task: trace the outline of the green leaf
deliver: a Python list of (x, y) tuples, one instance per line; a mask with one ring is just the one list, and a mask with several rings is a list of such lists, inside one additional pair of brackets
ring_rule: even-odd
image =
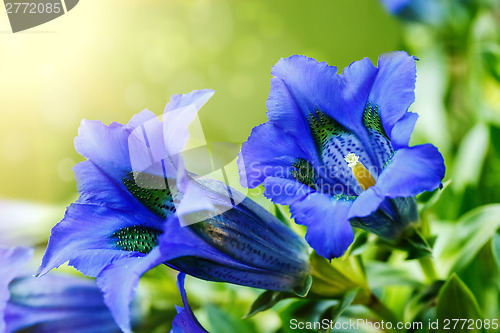
[(433, 191), (429, 192), (425, 192), (420, 195), (417, 199), (419, 203), (421, 206), (419, 210), (423, 212), (430, 208), (431, 207), (439, 200), (441, 196), (444, 192), (449, 186), (452, 182), (452, 180), (449, 180), (442, 184), (442, 187), (438, 188)]
[(295, 295), (300, 296), (298, 297), (303, 297), (307, 296), (308, 293), (311, 288), (313, 279), (312, 278), (310, 275), (308, 275), (304, 284), (304, 285), (297, 287), (294, 290)]
[(356, 235), (354, 240), (350, 247), (348, 248), (347, 253), (352, 256), (359, 255), (365, 251), (369, 246), (370, 244), (369, 239), (369, 235), (367, 232), (363, 231), (359, 231)]
[(286, 293), (268, 290), (264, 292), (255, 300), (251, 306), (250, 310), (248, 312), (243, 318), (248, 318), (258, 313), (269, 309), (280, 301), (286, 298), (293, 297), (293, 295), (289, 293)]
[(428, 257), (432, 255), (432, 248), (429, 243), (426, 239), (417, 229), (413, 229), (406, 237), (404, 237), (395, 243), (386, 241), (382, 239), (379, 239), (379, 243), (407, 252), (407, 260), (417, 259), (425, 257)]
[(290, 221), (287, 217), (283, 209), (280, 205), (275, 205), (275, 216), (286, 225), (289, 226), (291, 225)]
[(483, 48), (481, 55), (486, 68), (492, 76), (500, 83), (500, 47), (493, 43), (484, 43)]
[(475, 297), (469, 289), (456, 274), (452, 274), (441, 290), (436, 308), (436, 318), (438, 319), (440, 328), (442, 328), (446, 320), (451, 320), (450, 328), (454, 333), (467, 332), (482, 332), (482, 330), (473, 329), (469, 330), (466, 324), (464, 327), (462, 322), (458, 322), (455, 327), (454, 319), (472, 319), (474, 320), (481, 319), (480, 310)]
[(354, 300), (359, 289), (358, 288), (350, 291), (345, 294), (341, 299), (339, 303), (329, 308), (322, 314), (321, 319), (325, 318), (331, 320), (333, 324), (335, 324), (344, 311), (352, 304)]
[(295, 290), (295, 293), (289, 293), (273, 291), (268, 290), (262, 293), (253, 303), (249, 311), (243, 318), (247, 318), (252, 316), (260, 312), (267, 310), (276, 304), (283, 299), (290, 298), (298, 296), (301, 297), (305, 297), (308, 293), (312, 285), (312, 277), (308, 276), (303, 286)]
[(393, 286), (406, 286), (419, 287), (425, 284), (417, 277), (408, 266), (410, 265), (391, 266), (389, 263), (384, 263), (372, 261), (366, 263), (367, 276), (370, 276), (369, 283), (370, 287), (374, 289), (382, 287)]
[(455, 167), (451, 178), (454, 179), (453, 188), (460, 191), (465, 189), (467, 185), (477, 185), (479, 180), (485, 159), (489, 146), (489, 129), (484, 123), (478, 123), (465, 136), (460, 144), (455, 162), (454, 161)]
[(435, 304), (436, 300), (441, 289), (445, 282), (440, 280), (434, 282), (423, 290), (415, 295), (407, 304), (405, 308), (404, 317), (406, 318), (410, 318), (412, 322), (418, 321), (423, 322), (426, 314)]
[(210, 332), (227, 332), (250, 333), (255, 332), (255, 328), (251, 321), (247, 320), (243, 320), (236, 318), (230, 313), (212, 305), (207, 305), (205, 308), (207, 314)]
[(491, 244), (492, 246), (492, 250), (493, 256), (497, 264), (498, 269), (500, 270), (500, 234), (497, 233), (493, 236)]
[(312, 281), (310, 293), (316, 297), (327, 298), (333, 298), (338, 299), (343, 297), (345, 293), (357, 288), (361, 288), (356, 302), (361, 303), (369, 296), (369, 290), (363, 268), (359, 262), (359, 258), (350, 256), (332, 259), (331, 262), (313, 252), (310, 257)]
[(482, 206), (467, 213), (460, 218), (458, 223), (453, 227), (453, 232), (445, 236), (445, 240), (444, 248), (439, 257), (442, 264), (442, 269), (448, 269), (450, 273), (462, 271), (475, 258), (479, 251), (495, 234), (500, 225), (500, 203)]
[(280, 307), (277, 310), (283, 324), (279, 330), (280, 333), (317, 333), (318, 331), (306, 327), (302, 328), (292, 326), (292, 322), (296, 321), (305, 323), (318, 321), (322, 313), (333, 305), (336, 304), (335, 301), (322, 301), (296, 298), (295, 301), (290, 300), (289, 304), (284, 303), (285, 307)]
[[(490, 138), (491, 142), (500, 142), (500, 128), (498, 125), (494, 124), (490, 124)], [(492, 147), (497, 155), (498, 156), (500, 156), (500, 145), (496, 144), (495, 143)]]

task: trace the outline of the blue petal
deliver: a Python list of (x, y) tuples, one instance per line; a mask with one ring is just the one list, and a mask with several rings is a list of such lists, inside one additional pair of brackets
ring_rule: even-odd
[(416, 73), (415, 58), (402, 51), (387, 53), (383, 54), (379, 57), (377, 77), (374, 82), (368, 100), (373, 104), (378, 106), (384, 128), (387, 133), (391, 133), (393, 126), (407, 111), (410, 105), (414, 102), (415, 96), (414, 92), (416, 77)]
[(344, 199), (336, 199), (326, 195), (316, 193), (310, 195), (303, 200), (295, 203), (290, 206), (291, 213), (296, 222), (307, 226), (306, 240), (317, 253), (325, 258), (330, 259), (342, 256), (354, 239), (353, 229), (349, 223), (348, 215), (352, 202)]
[(389, 12), (393, 14), (396, 14), (404, 8), (408, 3), (412, 1), (413, 0), (381, 0), (382, 3)]
[(413, 196), (426, 191), (431, 191), (439, 187), (444, 176), (445, 170), (444, 159), (436, 147), (430, 144), (424, 144), (418, 146), (410, 147), (398, 150), (393, 157), (380, 176), (375, 187), (386, 196), (391, 198)]
[[(297, 89), (297, 85), (308, 85), (305, 82), (314, 84), (316, 80), (310, 77), (304, 82), (300, 82), (307, 76), (323, 75), (313, 68), (309, 73), (307, 68), (302, 68), (300, 64), (310, 64), (308, 68), (318, 64), (315, 60), (301, 56), (293, 56), (286, 59), (282, 59), (272, 68), (272, 75), (276, 77), (271, 80), (271, 90), (266, 105), (268, 110), (267, 114), (268, 120), (279, 127), (286, 133), (296, 138), (298, 144), (304, 152), (314, 152), (315, 148), (314, 143), (310, 140), (302, 140), (305, 133), (308, 133), (308, 128), (307, 117), (309, 113), (317, 111), (315, 106), (309, 106), (310, 109), (302, 109), (304, 106), (297, 101), (294, 93)], [(330, 71), (333, 72), (332, 78), (336, 82), (336, 68), (332, 67), (329, 72), (324, 72), (327, 76)], [(328, 67), (326, 63), (322, 63), (320, 67)], [(296, 63), (299, 67), (295, 69)]]
[(357, 198), (353, 204), (351, 210), (349, 214), (349, 218), (358, 217), (362, 217), (367, 216), (376, 211), (385, 198), (383, 194), (379, 192), (374, 185), (366, 190), (360, 195)]
[(17, 279), (10, 285), (11, 297), (5, 313), (7, 324), (7, 332), (16, 332), (20, 330), (29, 328), (41, 332), (76, 332), (80, 333), (103, 332), (120, 332), (103, 300), (102, 294), (93, 281), (86, 279), (71, 276), (55, 275), (48, 275), (41, 278), (26, 277)]
[(437, 26), (443, 23), (448, 19), (455, 19), (451, 16), (456, 14), (456, 9), (452, 6), (460, 6), (464, 2), (452, 2), (429, 0), (408, 0), (403, 8), (397, 13), (399, 17), (405, 20), (429, 24)]
[[(138, 172), (145, 172), (149, 174), (159, 176), (150, 181), (142, 187), (159, 189), (166, 187), (165, 178), (168, 174), (175, 179), (175, 171), (168, 158), (163, 139), (163, 125), (149, 110), (145, 110), (131, 118), (130, 124), (124, 125), (113, 123), (109, 127), (99, 122), (83, 121), (79, 131), (79, 135), (75, 140), (75, 148), (90, 161), (82, 162), (74, 168), (81, 197), (78, 202), (92, 203), (125, 210), (136, 210), (140, 208), (139, 202), (130, 193), (131, 189), (125, 186), (124, 181), (133, 176), (135, 181), (138, 182)], [(159, 183), (152, 183), (153, 180)]]
[[(319, 63), (314, 59), (303, 56), (299, 56), (295, 55), (288, 58), (279, 60), (277, 64), (273, 66), (271, 74), (275, 77), (274, 81), (282, 81), (284, 86), (278, 87), (271, 86), (271, 90), (268, 102), (268, 116), (269, 120), (280, 126), (287, 131), (297, 131), (308, 128), (305, 121), (310, 113), (320, 110), (328, 114), (338, 120), (343, 126), (350, 127), (349, 117), (342, 116), (343, 110), (338, 110), (338, 106), (342, 107), (343, 105), (339, 87), (339, 78), (336, 67), (329, 66), (324, 62)], [(298, 109), (292, 110), (286, 107), (293, 101)], [(306, 128), (300, 128), (298, 119), (301, 119), (301, 125), (306, 126)], [(296, 124), (292, 127), (287, 125), (292, 125), (291, 121)], [(286, 89), (287, 95), (282, 89)], [(298, 110), (301, 114), (295, 114)], [(290, 120), (293, 116), (295, 120)], [(303, 133), (298, 132), (299, 135)]]
[[(345, 122), (350, 129), (356, 131), (356, 133), (362, 133), (361, 122), (363, 112), (374, 81), (376, 77), (378, 70), (372, 63), (368, 57), (361, 60), (351, 63), (349, 67), (345, 68), (340, 76), (340, 88), (345, 105), (346, 111), (341, 116), (348, 118), (350, 120)], [(331, 114), (337, 118), (334, 119), (338, 120), (338, 114)]]
[(121, 211), (93, 204), (82, 204), (76, 203), (69, 206), (64, 219), (53, 228), (47, 249), (37, 275), (42, 275), (68, 261), (83, 274), (95, 277), (106, 266), (116, 260), (130, 254), (130, 252), (120, 249), (112, 239), (112, 235), (123, 228), (139, 226), (162, 230), (158, 223), (160, 222), (150, 213), (142, 211), (135, 213)]
[(24, 247), (6, 248), (0, 247), (0, 332), (4, 332), (5, 326), (4, 318), (3, 314), (10, 296), (9, 285), (14, 278), (18, 275), (20, 271), (30, 260), (33, 254), (33, 249)]
[(175, 95), (171, 97), (171, 101), (167, 105), (163, 117), (163, 128), (165, 147), (170, 157), (173, 161), (175, 166), (179, 166), (177, 164), (178, 155), (183, 151), (189, 137), (188, 126), (195, 118), (200, 108), (211, 98), (215, 91), (208, 89), (189, 92), (191, 93), (182, 95)]
[(79, 154), (90, 160), (109, 177), (119, 180), (124, 177), (127, 173), (131, 171), (129, 152), (127, 144), (130, 133), (124, 125), (116, 123), (113, 123), (108, 126), (99, 121), (90, 121), (83, 119), (78, 130), (78, 135), (74, 141), (75, 148)]
[[(124, 126), (130, 130), (127, 144), (130, 156), (131, 168), (134, 172), (144, 172), (165, 178), (170, 177), (175, 178), (175, 169), (168, 155), (164, 140), (164, 131), (162, 121), (149, 111), (145, 110), (140, 113), (133, 116), (129, 123)], [(166, 185), (164, 181), (160, 184), (147, 184), (149, 188), (158, 188)]]
[[(202, 238), (210, 245), (231, 256), (244, 264), (255, 267), (272, 270), (278, 270), (283, 273), (288, 272), (288, 268), (284, 268), (278, 259), (286, 257), (287, 266), (307, 270), (304, 264), (308, 259), (305, 243), (297, 235), (274, 216), (240, 192), (217, 180), (200, 178), (191, 184), (210, 203), (213, 209), (208, 211), (201, 207), (198, 223), (189, 228)], [(269, 256), (274, 256), (276, 260), (270, 261), (260, 256), (265, 253)], [(190, 209), (195, 211), (196, 206), (200, 207), (197, 203), (189, 202)], [(183, 193), (184, 197), (180, 202), (187, 201), (188, 193)]]
[(375, 234), (382, 238), (390, 241), (398, 239), (407, 232), (409, 225), (418, 221), (418, 214), (416, 201), (414, 197), (400, 197), (393, 199), (384, 199), (381, 204), (378, 204), (378, 209), (367, 216), (352, 218), (350, 221), (352, 226), (360, 228)]
[(80, 195), (76, 203), (88, 204), (92, 204), (104, 206), (115, 209), (126, 211), (136, 211), (144, 208), (122, 183), (124, 181), (117, 182), (112, 180), (100, 169), (96, 165), (90, 161), (86, 161), (76, 164), (73, 168), (77, 184), (77, 188)]
[(194, 90), (190, 92), (185, 94), (181, 94), (173, 95), (170, 101), (165, 108), (165, 112), (168, 112), (182, 108), (192, 105), (198, 110), (214, 95), (215, 91), (211, 89), (203, 89), (199, 90)]
[[(213, 202), (210, 198), (210, 192), (208, 194), (195, 184), (193, 180), (186, 180), (183, 184), (179, 184), (179, 180), (176, 184), (182, 185), (182, 200), (176, 206), (176, 214), (179, 219), (180, 223), (184, 226), (203, 221), (213, 216), (217, 215), (217, 212), (211, 213), (216, 209)], [(229, 200), (229, 191), (226, 198)]]
[[(310, 134), (311, 125), (309, 119), (315, 119), (317, 112), (322, 113), (334, 119), (349, 132), (354, 130), (359, 137), (352, 139), (358, 141), (367, 142), (366, 134), (362, 129), (361, 119), (369, 90), (375, 76), (376, 70), (368, 59), (351, 64), (342, 75), (338, 75), (336, 67), (328, 66), (325, 62), (319, 63), (314, 59), (303, 56), (293, 56), (281, 60), (272, 68), (272, 75), (276, 77), (271, 80), (271, 89), (267, 105), (269, 121), (282, 129), (286, 133), (292, 135), (304, 152), (319, 152), (317, 156), (306, 158), (313, 166), (321, 166), (320, 158), (323, 149), (318, 149), (318, 144)], [(271, 156), (280, 156), (275, 153)]]
[[(311, 132), (320, 152), (322, 163), (322, 167), (315, 169), (322, 171), (319, 183), (317, 187), (319, 191), (330, 195), (343, 194), (351, 196), (359, 194), (362, 191), (355, 177), (344, 158), (350, 153), (355, 153), (363, 164), (370, 168), (374, 163), (375, 159), (370, 155), (370, 151), (365, 148), (368, 147), (357, 134), (339, 125), (336, 121), (324, 114), (320, 113), (318, 118), (311, 119)], [(369, 137), (364, 130), (365, 141), (369, 141)]]
[[(135, 115), (127, 125), (113, 123), (108, 126), (99, 121), (91, 121), (83, 120), (79, 129), (79, 136), (75, 138), (75, 147), (78, 152), (89, 160), (105, 175), (118, 184), (122, 184), (124, 178), (128, 176), (132, 171), (146, 171), (151, 174), (163, 176), (164, 171), (160, 162), (167, 157), (163, 141), (162, 123), (158, 121), (153, 113), (144, 109), (141, 113)], [(171, 172), (172, 168), (167, 166), (167, 170)]]
[(406, 112), (403, 116), (394, 126), (391, 133), (391, 138), (392, 146), (397, 149), (408, 147), (409, 141), (415, 125), (418, 118), (418, 114), (411, 112)]
[[(271, 290), (292, 292), (294, 289), (302, 287), (306, 279), (308, 272), (301, 258), (287, 256), (281, 253), (267, 253), (256, 247), (256, 241), (249, 242), (245, 239), (240, 240), (235, 239), (230, 243), (231, 237), (226, 240), (214, 237), (210, 243), (208, 237), (203, 238), (193, 231), (193, 227), (203, 228), (208, 227), (215, 235), (219, 234), (217, 225), (213, 226), (208, 222), (201, 222), (190, 226), (182, 227), (177, 223), (167, 223), (165, 232), (160, 238), (160, 246), (163, 257), (171, 266), (187, 274), (209, 281), (224, 282)], [(226, 253), (217, 248), (221, 245), (234, 248)], [(213, 244), (218, 242), (223, 244), (217, 246)], [(224, 233), (229, 230), (220, 230)]]
[(110, 310), (116, 322), (123, 332), (127, 333), (131, 332), (130, 308), (130, 304), (135, 294), (139, 280), (144, 273), (150, 269), (162, 263), (164, 260), (161, 255), (160, 249), (156, 246), (150, 253), (143, 257), (133, 256), (126, 257), (116, 261), (104, 269), (97, 277), (96, 282), (98, 286), (104, 295), (104, 301)]
[(272, 123), (268, 122), (254, 128), (247, 142), (244, 143), (238, 158), (238, 164), (240, 172), (240, 181), (243, 186), (253, 188), (262, 183), (266, 177), (279, 177), (284, 178), (288, 177), (289, 170), (298, 158), (308, 160), (312, 163), (318, 162), (316, 153), (310, 154), (302, 150), (294, 137), (286, 134), (283, 130)]
[[(359, 191), (356, 187), (357, 182), (344, 160), (344, 156), (351, 152), (356, 152), (367, 165), (371, 164), (371, 158), (362, 150), (360, 140), (351, 132), (344, 132), (332, 135), (323, 150), (318, 154), (318, 147), (311, 153), (305, 153), (298, 145), (296, 140), (272, 123), (268, 122), (253, 129), (248, 141), (244, 143), (238, 161), (240, 173), (240, 182), (247, 187), (254, 187), (265, 181), (265, 194), (275, 202), (288, 204), (303, 197), (307, 193), (314, 191), (331, 192), (332, 189), (342, 193), (355, 194)], [(313, 141), (310, 134), (305, 134), (303, 141), (309, 140)], [(340, 192), (336, 184), (342, 185)], [(322, 161), (318, 159), (320, 154)]]
[(400, 149), (395, 152), (395, 154), (379, 177), (375, 185), (362, 193), (355, 201), (350, 212), (349, 217), (359, 217), (366, 216), (375, 211), (385, 198), (409, 197), (414, 196), (425, 191), (431, 191), (439, 187), (446, 171), (443, 158), (435, 146), (427, 144), (417, 146)]
[(310, 187), (303, 184), (295, 180), (291, 180), (277, 177), (267, 177), (264, 182), (264, 195), (268, 198), (272, 199), (276, 203), (284, 205), (289, 205), (296, 201), (296, 200), (300, 200), (311, 193), (317, 192)]
[(181, 295), (184, 308), (180, 307), (177, 307), (177, 311), (178, 313), (172, 323), (172, 329), (169, 333), (209, 333), (200, 324), (189, 306), (184, 286), (185, 274), (179, 272), (178, 276), (178, 280), (177, 284)]

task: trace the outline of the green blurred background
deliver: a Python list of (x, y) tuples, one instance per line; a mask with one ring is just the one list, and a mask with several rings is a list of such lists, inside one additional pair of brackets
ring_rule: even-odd
[(1, 107), (0, 138), (0, 167), (3, 177), (0, 187), (0, 197), (33, 200), (49, 203), (68, 202), (75, 191), (75, 184), (71, 167), (83, 159), (74, 151), (73, 141), (82, 118), (100, 120), (107, 124), (113, 121), (124, 123), (145, 107), (160, 115), (171, 95), (203, 88), (213, 88), (217, 93), (201, 111), (200, 117), (208, 141), (244, 142), (252, 127), (265, 121), (265, 102), (268, 94), (271, 67), (281, 58), (296, 54), (305, 54), (341, 68), (366, 56), (376, 62), (380, 53), (400, 48), (401, 27), (376, 0), (295, 1), (163, 0), (120, 1), (114, 0), (101, 1), (83, 0), (70, 13), (29, 31), (11, 34), (6, 14), (0, 13), (0, 85)]

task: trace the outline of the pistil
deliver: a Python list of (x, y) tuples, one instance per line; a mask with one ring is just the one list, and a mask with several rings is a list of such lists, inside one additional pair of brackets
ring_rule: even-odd
[(375, 185), (376, 181), (370, 173), (363, 164), (359, 161), (359, 157), (353, 153), (350, 153), (344, 157), (345, 160), (348, 164), (362, 189), (364, 191), (370, 187)]

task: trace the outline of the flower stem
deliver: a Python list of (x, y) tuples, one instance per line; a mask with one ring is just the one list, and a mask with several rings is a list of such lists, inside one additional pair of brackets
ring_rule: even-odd
[(426, 277), (428, 282), (431, 283), (438, 279), (436, 271), (433, 263), (430, 257), (423, 257), (418, 260), (423, 272)]
[(378, 299), (375, 295), (371, 294), (370, 298), (370, 302), (367, 305), (368, 308), (381, 319), (387, 322), (390, 322), (394, 324), (398, 322), (399, 321), (395, 314), (383, 303)]

